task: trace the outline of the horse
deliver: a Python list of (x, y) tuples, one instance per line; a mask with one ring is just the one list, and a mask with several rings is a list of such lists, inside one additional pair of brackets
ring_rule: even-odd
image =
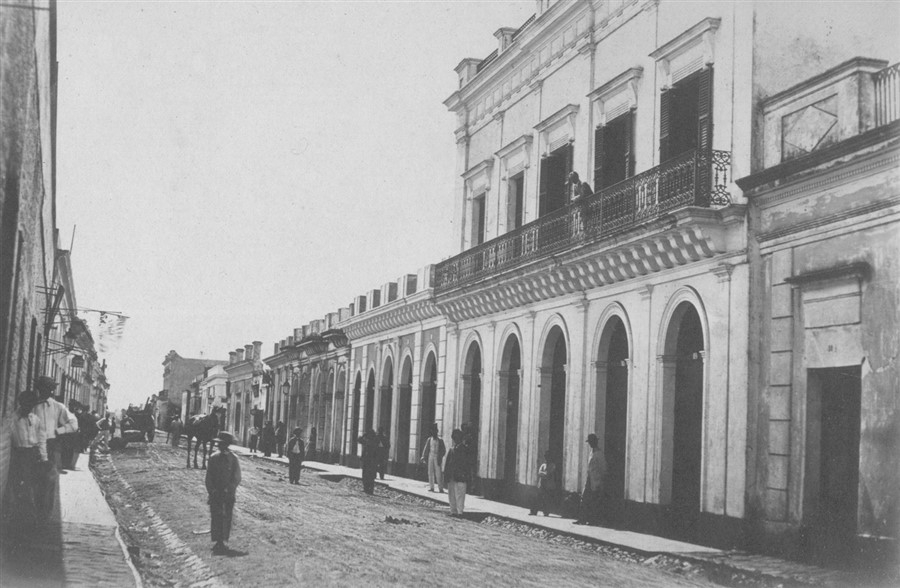
[(219, 432), (219, 418), (218, 414), (222, 407), (215, 407), (210, 414), (204, 415), (195, 415), (188, 418), (184, 426), (183, 434), (187, 437), (187, 468), (191, 467), (190, 459), (192, 440), (196, 438), (196, 444), (194, 447), (194, 468), (198, 468), (197, 461), (197, 454), (201, 444), (203, 445), (203, 464), (201, 469), (206, 469), (207, 456), (210, 445)]

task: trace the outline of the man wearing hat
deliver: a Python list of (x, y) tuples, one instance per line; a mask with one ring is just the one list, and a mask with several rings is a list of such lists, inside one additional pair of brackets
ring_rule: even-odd
[(57, 385), (55, 380), (46, 376), (40, 376), (35, 379), (34, 386), (38, 399), (38, 404), (33, 408), (34, 413), (41, 421), (46, 434), (48, 459), (51, 465), (43, 485), (38, 494), (42, 497), (43, 503), (38, 506), (48, 513), (52, 511), (55, 498), (59, 472), (62, 471), (61, 444), (60, 436), (77, 432), (78, 424), (74, 415), (68, 411), (64, 405), (53, 398), (53, 392)]
[(38, 401), (37, 395), (31, 391), (25, 391), (18, 395), (18, 409), (14, 417), (11, 438), (12, 447), (9, 474), (15, 503), (14, 514), (39, 517), (45, 513), (39, 508), (43, 501), (39, 493), (43, 485), (44, 473), (49, 466), (46, 445), (46, 436), (42, 421), (32, 412)]
[(599, 441), (596, 434), (592, 433), (587, 436), (586, 441), (592, 449), (588, 465), (587, 479), (583, 493), (579, 518), (574, 523), (584, 525), (599, 522), (600, 501), (606, 474), (606, 461), (602, 451), (599, 447)]
[(298, 484), (305, 452), (305, 445), (302, 436), (302, 428), (297, 427), (292, 431), (292, 435), (288, 443), (287, 453), (289, 461), (289, 482), (292, 484)]
[(227, 432), (220, 432), (214, 440), (217, 444), (219, 451), (210, 457), (206, 477), (206, 486), (209, 497), (208, 502), (211, 514), (211, 538), (215, 543), (213, 547), (213, 554), (226, 554), (228, 549), (225, 543), (230, 537), (233, 510), (237, 488), (241, 481), (241, 473), (237, 457), (229, 450), (229, 446), (234, 442), (234, 436)]

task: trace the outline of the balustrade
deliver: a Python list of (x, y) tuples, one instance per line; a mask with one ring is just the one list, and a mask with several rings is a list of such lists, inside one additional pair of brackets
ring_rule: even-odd
[(435, 290), (441, 292), (557, 251), (591, 241), (609, 237), (645, 223), (673, 210), (686, 206), (724, 206), (730, 202), (729, 193), (731, 154), (726, 151), (707, 151), (691, 150), (668, 161), (546, 215), (513, 231), (484, 243), (437, 265), (436, 269)]

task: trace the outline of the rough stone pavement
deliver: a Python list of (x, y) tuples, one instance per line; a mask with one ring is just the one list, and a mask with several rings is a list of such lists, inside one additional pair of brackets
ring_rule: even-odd
[[(715, 566), (751, 576), (766, 577), (792, 585), (827, 586), (855, 586), (858, 579), (846, 573), (773, 557), (738, 551), (726, 551), (636, 532), (593, 526), (574, 526), (571, 519), (564, 519), (554, 515), (549, 517), (528, 515), (528, 509), (469, 495), (466, 499), (466, 511), (472, 513), (483, 513), (563, 534), (583, 540), (619, 547), (646, 555), (670, 556), (698, 563)], [(384, 479), (375, 482), (399, 491), (447, 504), (447, 494), (427, 492), (427, 483), (407, 478), (386, 475)], [(304, 467), (332, 475), (355, 478), (361, 478), (361, 470), (333, 464), (304, 461)], [(266, 458), (260, 453), (253, 453), (253, 457), (287, 464), (287, 458), (272, 457)], [(232, 450), (239, 454), (250, 456), (249, 449), (236, 446)]]
[(130, 562), (124, 544), (120, 541), (117, 522), (87, 464), (87, 455), (81, 455), (78, 469), (59, 476), (59, 495), (55, 511), (48, 522), (42, 525), (6, 530), (0, 562), (0, 585), (13, 587), (106, 586), (122, 588), (132, 586), (141, 588), (140, 578)]

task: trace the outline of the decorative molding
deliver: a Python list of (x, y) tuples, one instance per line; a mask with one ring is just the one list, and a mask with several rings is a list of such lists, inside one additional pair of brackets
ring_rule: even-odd
[(545, 119), (533, 127), (535, 130), (542, 133), (547, 130), (566, 120), (573, 124), (572, 118), (576, 115), (579, 109), (579, 105), (575, 104), (568, 104)]
[[(577, 136), (575, 125), (576, 118), (579, 108), (577, 104), (569, 104), (537, 124), (534, 128), (540, 135), (540, 141), (541, 157), (549, 156), (551, 143), (557, 144), (561, 142), (573, 142)], [(556, 135), (552, 141), (551, 140), (551, 135)]]
[(787, 277), (784, 281), (788, 283), (793, 287), (802, 287), (811, 284), (826, 281), (831, 281), (849, 277), (853, 277), (860, 281), (868, 279), (871, 274), (872, 269), (869, 263), (865, 262), (856, 262), (850, 264), (832, 267)]
[(735, 265), (727, 263), (723, 263), (713, 267), (710, 271), (716, 276), (718, 283), (725, 283), (730, 281), (734, 266)]
[(487, 158), (469, 169), (461, 175), (468, 182), (482, 174), (488, 173), (493, 166), (494, 162), (493, 158)]
[[(695, 70), (714, 62), (714, 56), (715, 34), (721, 22), (720, 18), (706, 18), (649, 54), (657, 62), (658, 74), (658, 84), (662, 89), (671, 86), (674, 82)], [(694, 68), (689, 72), (685, 68)], [(699, 66), (694, 62), (699, 60)]]
[(530, 148), (533, 142), (534, 137), (532, 133), (527, 133), (508, 143), (494, 154), (499, 159), (504, 159), (521, 149), (526, 149), (528, 158), (530, 159)]
[(855, 208), (830, 215), (813, 219), (802, 223), (795, 223), (781, 229), (759, 234), (757, 239), (761, 242), (768, 241), (817, 228), (852, 218), (866, 215), (895, 206), (900, 206), (900, 196), (894, 197), (879, 201), (866, 206)]
[(610, 109), (606, 106), (617, 98), (626, 105), (626, 111), (637, 107), (638, 88), (643, 72), (643, 67), (634, 67), (627, 70), (588, 94), (588, 98), (595, 110), (595, 117), (597, 121), (597, 126), (601, 126), (607, 123), (613, 117), (607, 118), (607, 114)]

